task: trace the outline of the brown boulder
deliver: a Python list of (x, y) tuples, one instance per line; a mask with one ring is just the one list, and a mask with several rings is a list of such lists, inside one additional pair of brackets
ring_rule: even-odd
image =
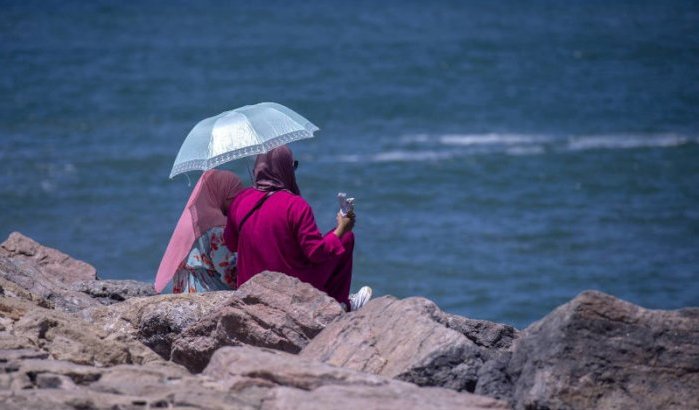
[(12, 360), (3, 364), (0, 357), (0, 367), (3, 372), (0, 376), (6, 378), (6, 389), (0, 389), (0, 399), (3, 409), (64, 409), (101, 409), (190, 408), (212, 409), (239, 408), (252, 409), (213, 381), (206, 378), (192, 378), (184, 368), (171, 363), (162, 363), (142, 365), (122, 365), (106, 368), (82, 365), (60, 360)]
[(171, 346), (174, 338), (182, 333), (189, 326), (209, 316), (216, 310), (225, 305), (228, 300), (235, 296), (233, 291), (220, 291), (191, 294), (172, 294), (130, 299), (110, 306), (97, 306), (80, 312), (80, 316), (107, 332), (126, 335), (137, 339), (166, 359), (170, 360)]
[[(0, 275), (0, 295), (9, 298), (20, 299), (31, 302), (39, 306), (47, 308), (54, 308), (54, 305), (49, 300), (29, 291)], [(4, 262), (8, 262), (8, 260), (0, 257), (0, 272), (4, 271), (2, 268)], [(16, 268), (13, 264), (12, 268)]]
[(508, 377), (513, 383), (512, 403), (519, 409), (679, 409), (699, 408), (697, 389), (699, 382), (699, 308), (692, 308), (675, 311), (648, 310), (597, 291), (587, 291), (527, 328), (514, 344), (512, 358), (507, 367)]
[(226, 347), (217, 350), (203, 374), (217, 380), (237, 380), (240, 386), (244, 380), (255, 381), (260, 386), (268, 386), (271, 391), (262, 397), (262, 409), (345, 409), (374, 408), (404, 410), (402, 409), (507, 409), (506, 404), (490, 398), (438, 388), (421, 388), (412, 384), (316, 362), (283, 352), (247, 347)]
[(85, 262), (73, 258), (55, 249), (44, 246), (18, 232), (14, 232), (9, 235), (7, 240), (0, 245), (0, 256), (10, 258), (20, 265), (24, 262), (29, 261), (37, 265), (43, 275), (57, 280), (64, 284), (69, 285), (83, 281), (87, 281), (96, 279), (96, 271), (94, 267)]
[(507, 352), (516, 333), (512, 327), (483, 321), (476, 321), (444, 313), (432, 302), (423, 298), (410, 298), (399, 300), (392, 297), (381, 297), (370, 302), (359, 311), (343, 316), (328, 326), (302, 350), (301, 356), (335, 365), (411, 382), (423, 386), (434, 386), (445, 387), (460, 391), (474, 391), (479, 377), (479, 371), (485, 362)]
[(343, 314), (343, 310), (335, 300), (311, 286), (285, 274), (273, 272), (264, 272), (255, 276), (241, 287), (220, 309), (186, 329), (173, 343), (172, 360), (185, 366), (193, 372), (199, 372), (205, 367), (214, 351), (223, 346), (250, 345), (297, 353), (331, 321)]
[(100, 280), (96, 278), (95, 270), (91, 265), (75, 259), (54, 249), (46, 247), (19, 233), (14, 231), (0, 247), (0, 278), (13, 283), (34, 295), (37, 303), (42, 299), (44, 304), (66, 312), (78, 312), (91, 307), (116, 303), (130, 298), (154, 295), (155, 292), (151, 284), (129, 280)]
[(89, 364), (97, 366), (111, 366), (123, 363), (144, 363), (159, 360), (158, 356), (140, 343), (123, 335), (112, 334), (67, 313), (43, 308), (22, 299), (0, 297), (0, 315), (4, 330), (0, 332), (0, 349), (15, 349), (28, 348), (48, 352), (52, 359), (65, 360), (81, 364)]
[(10, 359), (0, 356), (0, 401), (3, 409), (73, 409), (77, 408), (104, 409), (174, 408), (271, 410), (276, 409), (343, 409), (372, 408), (409, 410), (426, 408), (447, 409), (505, 409), (505, 403), (484, 397), (434, 388), (420, 388), (415, 385), (307, 361), (293, 355), (248, 347), (219, 349), (204, 374), (191, 375), (184, 369), (173, 364), (120, 365), (107, 368), (101, 368), (57, 360), (38, 360), (29, 355), (16, 355)]
[(328, 409), (339, 410), (374, 409), (387, 410), (422, 410), (426, 409), (435, 410), (469, 410), (498, 409), (503, 410), (509, 408), (505, 402), (482, 396), (434, 387), (418, 387), (412, 384), (405, 383), (401, 385), (392, 384), (380, 387), (368, 387), (352, 385), (337, 385), (323, 386), (310, 391), (283, 387), (274, 389), (265, 399), (262, 410), (324, 410)]
[(83, 293), (71, 290), (58, 278), (48, 274), (41, 269), (37, 262), (32, 259), (19, 260), (15, 258), (0, 257), (0, 278), (13, 283), (33, 295), (32, 300), (39, 304), (52, 307), (67, 312), (76, 312), (92, 306), (101, 305), (98, 301)]

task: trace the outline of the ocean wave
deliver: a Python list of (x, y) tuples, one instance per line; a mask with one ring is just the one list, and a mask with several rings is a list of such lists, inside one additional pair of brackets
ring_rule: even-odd
[(670, 134), (663, 134), (659, 135), (647, 135), (643, 136), (635, 135), (611, 135), (571, 137), (568, 141), (566, 148), (571, 151), (577, 151), (599, 149), (605, 149), (609, 150), (620, 149), (651, 148), (675, 147), (691, 143), (695, 143), (699, 142), (699, 138), (686, 136)]
[(513, 156), (546, 155), (550, 153), (581, 152), (590, 150), (618, 150), (652, 148), (670, 148), (690, 144), (699, 144), (699, 136), (672, 134), (648, 134), (644, 135), (626, 134), (592, 135), (574, 135), (570, 136), (529, 134), (499, 133), (485, 133), (483, 134), (451, 134), (437, 135), (419, 134), (402, 136), (396, 139), (384, 139), (380, 152), (373, 152), (340, 156), (336, 160), (340, 162), (427, 162), (481, 155), (499, 154)]
[(343, 162), (413, 162), (434, 161), (453, 158), (455, 154), (454, 152), (450, 152), (427, 150), (414, 151), (402, 150), (396, 150), (367, 155), (345, 155), (338, 157), (338, 161)]
[(452, 134), (444, 135), (438, 138), (439, 142), (444, 145), (459, 146), (488, 145), (517, 145), (538, 144), (542, 142), (546, 142), (549, 138), (542, 136), (534, 135), (512, 134), (504, 134), (490, 133), (488, 134), (464, 134), (466, 135)]

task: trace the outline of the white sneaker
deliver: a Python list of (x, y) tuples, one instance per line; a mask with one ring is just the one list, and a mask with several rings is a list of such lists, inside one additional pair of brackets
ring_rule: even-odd
[(359, 309), (365, 305), (371, 298), (372, 294), (372, 289), (368, 286), (364, 286), (356, 293), (349, 295), (350, 307), (350, 311), (355, 311)]

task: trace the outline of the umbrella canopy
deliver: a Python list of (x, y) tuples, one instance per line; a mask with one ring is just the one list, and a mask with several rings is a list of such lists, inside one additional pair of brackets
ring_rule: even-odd
[(310, 138), (319, 128), (302, 116), (290, 109), (280, 104), (269, 102), (264, 102), (234, 109), (200, 121), (188, 134), (177, 155), (170, 174), (170, 178), (182, 173), (194, 170), (207, 170), (238, 158), (265, 153), (272, 149), (296, 140)]

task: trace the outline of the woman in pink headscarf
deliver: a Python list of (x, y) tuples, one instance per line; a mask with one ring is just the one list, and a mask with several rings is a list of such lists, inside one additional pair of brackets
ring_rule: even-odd
[(231, 171), (217, 170), (205, 171), (195, 186), (175, 229), (160, 264), (155, 281), (155, 290), (161, 292), (172, 279), (173, 283), (173, 293), (236, 289), (236, 254), (228, 250), (223, 241), (223, 233), (228, 208), (233, 200), (244, 188), (241, 179)]
[(359, 296), (349, 294), (352, 275), (352, 256), (354, 245), (354, 235), (352, 231), (355, 221), (353, 212), (345, 216), (338, 212), (336, 228), (323, 236), (318, 229), (311, 207), (301, 196), (294, 172), (298, 164), (289, 148), (283, 145), (257, 157), (254, 170), (255, 187), (244, 190), (236, 197), (229, 210), (224, 236), (226, 246), (233, 252), (238, 252), (238, 270), (237, 285), (241, 285), (255, 275), (266, 270), (282, 272), (306, 282), (323, 291), (344, 305), (347, 310), (355, 310), (367, 301), (372, 291), (367, 286), (360, 290)]

